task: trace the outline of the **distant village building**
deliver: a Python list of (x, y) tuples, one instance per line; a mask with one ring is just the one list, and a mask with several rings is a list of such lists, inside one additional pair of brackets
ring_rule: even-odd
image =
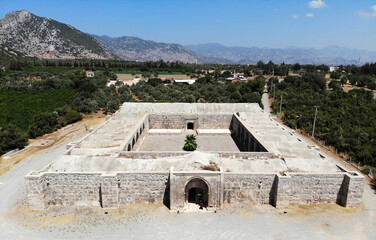
[(334, 66), (330, 66), (329, 68), (329, 72), (333, 72), (339, 70), (339, 67)]
[(142, 79), (140, 78), (135, 78), (132, 80), (132, 84), (136, 84)]
[(5, 67), (3, 67), (2, 66), (1, 71), (5, 72)]
[(106, 85), (108, 87), (112, 86), (110, 85), (115, 85), (117, 81), (115, 80), (109, 80)]
[(94, 77), (95, 76), (94, 72), (88, 71), (86, 71), (86, 77)]
[(192, 79), (187, 79), (189, 80), (175, 80), (173, 81), (177, 84), (187, 84), (191, 85), (191, 84), (195, 83), (196, 80)]
[(235, 73), (234, 72), (233, 77), (226, 78), (226, 81), (230, 81), (234, 83), (239, 81), (244, 82), (248, 82), (249, 80), (253, 80), (255, 78), (254, 74), (250, 74), (252, 75), (248, 77), (243, 76), (246, 74), (242, 73)]

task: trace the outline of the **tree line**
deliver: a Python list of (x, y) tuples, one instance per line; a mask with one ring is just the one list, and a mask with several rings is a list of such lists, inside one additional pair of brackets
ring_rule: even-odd
[[(315, 137), (320, 140), (336, 148), (338, 152), (346, 154), (354, 161), (376, 167), (376, 102), (372, 92), (364, 89), (353, 89), (348, 92), (344, 92), (341, 87), (332, 90), (327, 92), (326, 81), (322, 73), (314, 72), (316, 73), (307, 73), (302, 76), (289, 76), (279, 83), (275, 83), (276, 92), (272, 107), (275, 112), (279, 111), (281, 96), (283, 93), (282, 104), (282, 112), (283, 119), (289, 127), (301, 129), (310, 135), (313, 128), (313, 121), (315, 110), (315, 106), (319, 106), (315, 130)], [(272, 84), (269, 83), (269, 90), (272, 91)]]

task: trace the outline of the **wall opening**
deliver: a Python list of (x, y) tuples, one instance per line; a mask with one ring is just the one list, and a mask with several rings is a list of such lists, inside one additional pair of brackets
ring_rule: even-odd
[(185, 188), (185, 202), (188, 203), (192, 203), (200, 205), (202, 203), (206, 208), (208, 205), (209, 193), (209, 189), (207, 184), (201, 179), (197, 178), (195, 178), (188, 182)]
[(190, 122), (188, 123), (187, 124), (187, 129), (190, 130), (194, 130), (194, 123)]

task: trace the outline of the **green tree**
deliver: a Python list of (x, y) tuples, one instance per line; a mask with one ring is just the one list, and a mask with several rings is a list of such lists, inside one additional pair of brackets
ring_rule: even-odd
[(35, 138), (43, 135), (47, 133), (50, 133), (56, 130), (58, 122), (57, 115), (58, 114), (52, 113), (44, 113), (34, 116), (29, 129), (29, 137), (31, 138)]
[(151, 78), (148, 80), (148, 84), (154, 87), (155, 87), (160, 84), (163, 84), (163, 81), (159, 78)]
[(186, 135), (185, 143), (183, 149), (186, 151), (193, 151), (197, 149), (197, 147), (196, 136), (193, 134), (190, 134)]
[(196, 102), (196, 98), (191, 94), (190, 94), (185, 97), (186, 101), (186, 102), (191, 103), (192, 103)]
[(27, 135), (26, 133), (19, 128), (11, 124), (8, 125), (3, 127), (0, 127), (0, 155), (1, 155), (11, 150), (16, 148), (21, 149), (26, 145), (28, 140)]
[(334, 91), (341, 91), (342, 89), (341, 84), (340, 82), (335, 80), (331, 80), (329, 84), (328, 85), (329, 89), (330, 88)]
[(63, 117), (63, 118), (65, 122), (64, 126), (65, 125), (69, 124), (82, 120), (82, 118), (81, 114), (74, 110), (70, 108), (67, 108), (66, 113)]
[(335, 79), (340, 79), (341, 76), (339, 72), (335, 71), (334, 71), (330, 73), (330, 78)]

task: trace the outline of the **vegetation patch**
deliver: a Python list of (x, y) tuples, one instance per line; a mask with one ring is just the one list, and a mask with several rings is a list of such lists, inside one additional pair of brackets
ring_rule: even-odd
[(189, 135), (186, 135), (185, 143), (183, 149), (186, 151), (193, 151), (197, 149), (197, 147), (196, 136), (192, 134), (187, 134)]

